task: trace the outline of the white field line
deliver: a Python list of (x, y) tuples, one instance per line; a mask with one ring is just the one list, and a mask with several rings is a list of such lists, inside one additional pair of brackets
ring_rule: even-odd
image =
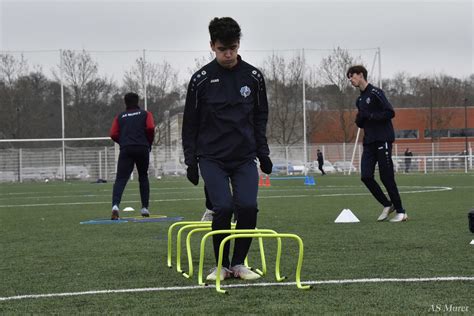
[[(47, 192), (39, 192), (21, 193), (24, 194), (42, 194), (39, 196), (12, 196), (0, 198), (0, 201), (6, 200), (19, 199), (24, 200), (31, 199), (35, 200), (57, 198), (76, 198), (109, 197), (112, 191), (108, 190), (109, 191), (102, 191), (104, 194), (98, 193), (91, 194), (90, 191), (78, 191), (73, 195), (52, 195)], [(328, 186), (324, 187), (297, 189), (278, 189), (272, 188), (271, 190), (263, 189), (259, 192), (271, 193), (276, 192), (284, 192), (297, 191), (310, 192), (333, 191), (339, 190), (342, 188), (353, 188), (357, 189), (366, 190), (364, 186), (344, 186), (339, 187), (335, 186)], [(423, 192), (432, 192), (426, 190), (437, 190), (441, 187), (433, 186), (398, 186), (398, 188), (410, 188), (414, 189), (416, 188), (423, 189)], [(178, 191), (169, 191), (167, 192), (153, 192), (153, 196), (160, 195), (182, 194), (184, 192)], [(127, 193), (127, 196), (139, 196), (139, 193)], [(201, 194), (201, 190), (190, 193)], [(343, 194), (357, 194), (355, 193), (340, 193)], [(8, 193), (4, 195), (11, 195), (15, 193)], [(403, 192), (403, 191), (399, 193), (410, 193), (408, 192)], [(159, 189), (156, 190), (160, 191)]]
[[(201, 286), (180, 286), (164, 287), (142, 288), (127, 289), (105, 290), (95, 290), (79, 292), (69, 292), (59, 293), (39, 294), (21, 295), (5, 297), (0, 297), (0, 301), (4, 301), (28, 299), (33, 299), (59, 297), (105, 294), (128, 293), (146, 292), (169, 291), (192, 290), (198, 290), (211, 288), (215, 288), (215, 285)], [(414, 278), (376, 278), (354, 279), (331, 280), (313, 281), (303, 281), (302, 284), (307, 285), (347, 284), (362, 283), (380, 283), (403, 282), (430, 282), (453, 281), (474, 281), (474, 277), (454, 277), (449, 277)], [(222, 288), (238, 288), (259, 287), (282, 286), (295, 286), (297, 282), (283, 282), (277, 283), (272, 283), (235, 284), (231, 285), (222, 285)]]
[[(313, 198), (322, 197), (328, 197), (351, 196), (358, 196), (371, 195), (370, 191), (363, 193), (345, 193), (323, 194), (314, 194), (308, 195), (304, 194), (296, 195), (265, 196), (259, 196), (259, 199), (291, 198), (302, 198), (309, 197)], [(110, 201), (95, 201), (93, 202), (75, 202), (53, 203), (31, 204), (22, 204), (0, 205), (0, 208), (17, 207), (30, 207), (53, 206), (82, 205), (110, 204)], [(423, 193), (433, 192), (448, 191), (453, 189), (450, 187), (425, 187), (429, 189), (400, 192), (404, 194)], [(150, 200), (150, 202), (167, 202), (190, 201), (197, 201), (204, 200), (204, 197), (200, 197), (198, 198), (188, 198), (170, 199), (166, 199)], [(126, 203), (139, 203), (139, 200), (129, 200), (131, 201), (126, 201)]]

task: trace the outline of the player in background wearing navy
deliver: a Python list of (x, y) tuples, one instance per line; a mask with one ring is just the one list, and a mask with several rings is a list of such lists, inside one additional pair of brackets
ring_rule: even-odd
[[(197, 186), (199, 180), (199, 168), (214, 211), (212, 223), (212, 230), (230, 229), (233, 211), (237, 216), (236, 229), (255, 229), (257, 220), (257, 212), (258, 172), (255, 158), (259, 159), (261, 170), (267, 174), (271, 173), (272, 167), (266, 135), (266, 128), (268, 117), (268, 104), (263, 76), (258, 69), (243, 61), (238, 54), (240, 44), (241, 30), (237, 22), (230, 17), (212, 19), (209, 25), (210, 45), (216, 58), (193, 75), (188, 87), (182, 126), (182, 140), (188, 179)], [(219, 277), (222, 280), (232, 275), (244, 279), (255, 279), (261, 277), (243, 264), (251, 243), (251, 238), (235, 240), (233, 256), (229, 261), (229, 244), (224, 248), (223, 268)], [(213, 241), (216, 263), (220, 242), (227, 236), (223, 235), (213, 235)], [(216, 267), (207, 277), (208, 280), (216, 280)]]
[[(383, 210), (377, 221), (385, 221), (393, 211), (396, 210), (396, 214), (389, 222), (401, 222), (407, 220), (407, 215), (403, 206), (395, 180), (392, 156), (392, 144), (395, 138), (393, 126), (391, 121), (395, 114), (392, 106), (387, 99), (383, 91), (367, 82), (367, 72), (366, 68), (360, 65), (356, 65), (349, 68), (346, 74), (352, 85), (360, 89), (360, 97), (357, 98), (356, 104), (358, 111), (355, 122), (358, 127), (364, 129), (363, 148), (363, 152), (361, 160), (361, 179), (377, 201), (383, 205)], [(388, 193), (390, 200), (386, 197), (381, 188), (374, 178), (375, 165), (378, 164), (380, 178)]]
[(130, 92), (125, 95), (124, 99), (126, 110), (115, 117), (110, 131), (110, 135), (111, 139), (120, 145), (120, 152), (118, 160), (116, 179), (113, 187), (112, 208), (112, 213), (111, 220), (119, 220), (119, 207), (124, 189), (133, 171), (134, 166), (136, 165), (139, 177), (139, 184), (142, 208), (141, 209), (141, 215), (145, 217), (149, 217), (149, 181), (148, 177), (149, 155), (154, 137), (154, 121), (153, 116), (150, 112), (140, 109), (139, 104), (139, 97), (136, 93)]

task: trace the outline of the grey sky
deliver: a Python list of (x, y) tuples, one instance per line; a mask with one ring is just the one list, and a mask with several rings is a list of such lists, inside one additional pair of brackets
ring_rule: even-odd
[[(240, 23), (243, 33), (241, 48), (243, 58), (258, 65), (257, 56), (269, 55), (272, 49), (331, 49), (337, 46), (345, 48), (381, 48), (383, 77), (392, 77), (396, 72), (404, 71), (414, 75), (441, 72), (461, 78), (473, 73), (473, 4), (472, 0), (434, 1), (387, 1), (237, 1), (175, 1), (171, 2), (157, 1), (134, 2), (130, 1), (1, 1), (0, 16), (1, 21), (0, 50), (28, 50), (83, 49), (96, 51), (107, 50), (138, 50), (128, 53), (96, 53), (99, 63), (107, 67), (114, 67), (126, 69), (140, 53), (139, 50), (209, 50), (207, 26), (213, 16), (232, 16)], [(160, 57), (168, 59), (174, 67), (182, 67), (188, 60), (190, 66), (196, 56), (207, 54), (193, 52), (176, 54), (147, 52), (147, 58), (158, 61)], [(56, 60), (57, 53), (25, 54), (27, 60)], [(324, 52), (307, 50), (308, 62), (317, 64)], [(368, 64), (372, 64), (375, 51), (351, 51), (353, 55), (362, 54)], [(248, 53), (244, 50), (261, 50), (270, 50), (264, 53)]]

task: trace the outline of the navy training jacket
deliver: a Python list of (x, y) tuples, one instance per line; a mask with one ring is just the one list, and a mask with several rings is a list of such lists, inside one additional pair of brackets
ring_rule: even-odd
[(145, 146), (150, 147), (153, 142), (154, 136), (154, 123), (153, 116), (150, 112), (136, 108), (132, 108), (120, 113), (115, 117), (110, 130), (109, 135), (115, 142), (119, 144), (121, 149), (128, 146)]
[(238, 161), (258, 157), (269, 156), (269, 150), (266, 135), (266, 128), (268, 117), (268, 104), (264, 79), (262, 73), (256, 68), (245, 62), (238, 55), (238, 63), (234, 68), (227, 69), (219, 65), (215, 59), (195, 73), (191, 78), (188, 88), (183, 118), (182, 133), (182, 142), (186, 165), (191, 165), (196, 163), (199, 157), (203, 157), (221, 161)]
[(395, 115), (394, 109), (385, 96), (384, 92), (380, 89), (369, 84), (364, 91), (362, 91), (355, 104), (360, 112), (365, 112), (367, 117), (357, 125), (364, 129), (364, 135), (363, 144), (370, 144), (376, 142), (392, 142), (395, 140), (395, 136), (393, 126), (391, 120)]

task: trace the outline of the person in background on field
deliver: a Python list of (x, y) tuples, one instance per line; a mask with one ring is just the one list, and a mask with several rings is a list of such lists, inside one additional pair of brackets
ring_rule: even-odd
[[(260, 162), (260, 169), (270, 175), (272, 168), (266, 136), (266, 128), (268, 117), (268, 103), (263, 75), (258, 69), (242, 60), (238, 53), (240, 44), (241, 28), (233, 18), (213, 18), (209, 25), (210, 45), (216, 58), (193, 75), (188, 87), (182, 126), (182, 140), (188, 179), (196, 186), (199, 181), (199, 169), (204, 180), (208, 195), (213, 208), (212, 230), (230, 229), (232, 215), (235, 211), (238, 217), (236, 229), (255, 229), (257, 220), (257, 207), (258, 175), (256, 157)], [(219, 276), (215, 267), (206, 279), (215, 281), (218, 276), (221, 280), (232, 276), (247, 280), (259, 278), (261, 276), (247, 268), (244, 264), (252, 239), (244, 238), (235, 240), (233, 259), (229, 260), (229, 244), (224, 248), (223, 267)], [(213, 241), (216, 263), (218, 258), (219, 244), (227, 235), (213, 235)]]
[(141, 215), (145, 217), (149, 217), (149, 181), (148, 177), (149, 155), (154, 138), (154, 121), (152, 113), (141, 109), (138, 104), (139, 100), (138, 94), (132, 92), (125, 94), (124, 99), (126, 109), (115, 117), (109, 134), (112, 140), (120, 145), (120, 150), (117, 168), (116, 179), (113, 187), (112, 204), (112, 211), (111, 220), (119, 220), (119, 207), (124, 189), (136, 164), (139, 177), (139, 183), (141, 202), (142, 206), (141, 211)]
[(405, 173), (408, 173), (410, 168), (413, 154), (409, 149), (410, 148), (406, 148), (405, 153), (404, 151), (405, 161)]
[(317, 149), (317, 153), (318, 169), (321, 171), (322, 175), (326, 175), (323, 168), (324, 163), (324, 159), (323, 154), (319, 149)]
[[(407, 220), (407, 215), (402, 203), (395, 180), (392, 156), (392, 144), (395, 138), (393, 126), (391, 121), (395, 114), (392, 106), (387, 99), (383, 91), (367, 82), (367, 71), (365, 67), (360, 65), (356, 65), (349, 68), (346, 74), (352, 85), (360, 90), (360, 95), (357, 99), (356, 104), (358, 111), (355, 122), (358, 127), (364, 129), (363, 148), (363, 152), (361, 160), (361, 179), (372, 194), (383, 207), (382, 214), (378, 217), (378, 221), (383, 221), (387, 219), (391, 213), (395, 210), (396, 214), (389, 222), (401, 222)], [(378, 164), (380, 178), (388, 193), (390, 201), (386, 196), (374, 178), (375, 165)]]

